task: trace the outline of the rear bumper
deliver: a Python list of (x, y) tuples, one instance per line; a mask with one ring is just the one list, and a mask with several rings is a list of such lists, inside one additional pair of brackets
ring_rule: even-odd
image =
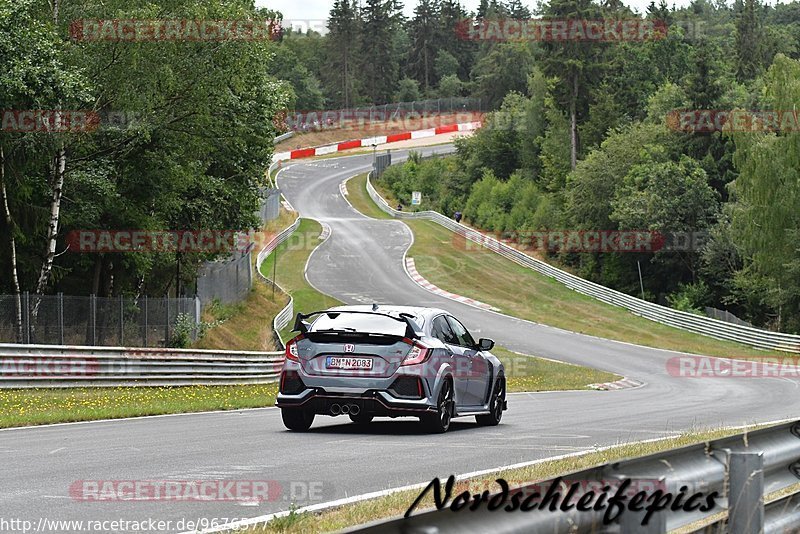
[(377, 416), (417, 416), (435, 412), (436, 408), (425, 398), (417, 400), (396, 399), (384, 391), (367, 391), (361, 394), (327, 392), (319, 387), (305, 391), (299, 395), (287, 395), (279, 394), (275, 405), (280, 408), (300, 408), (311, 411), (316, 414), (327, 415), (332, 415), (340, 410), (331, 410), (337, 405), (358, 406), (359, 413)]

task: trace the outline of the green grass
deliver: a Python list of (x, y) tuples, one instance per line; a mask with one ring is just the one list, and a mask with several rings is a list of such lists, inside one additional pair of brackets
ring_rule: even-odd
[(202, 319), (207, 322), (219, 321), (219, 324), (210, 329), (203, 338), (194, 343), (193, 347), (201, 349), (234, 350), (275, 351), (277, 347), (272, 330), (272, 319), (286, 304), (287, 296), (280, 292), (272, 294), (271, 287), (259, 280), (255, 280), (253, 287), (246, 299), (238, 303), (223, 305), (215, 302), (207, 306), (203, 313)]
[(590, 368), (522, 354), (510, 351), (502, 347), (496, 346), (491, 352), (504, 363), (507, 382), (507, 391), (512, 392), (525, 392), (578, 390), (587, 389), (590, 384), (613, 382), (623, 378), (615, 374)]
[[(639, 317), (619, 307), (611, 306), (571, 290), (554, 280), (513, 262), (487, 249), (470, 244), (438, 224), (422, 220), (404, 220), (413, 231), (415, 239), (408, 255), (414, 258), (418, 272), (434, 284), (446, 290), (488, 303), (500, 309), (503, 313), (576, 332), (663, 349), (725, 357), (741, 357), (788, 356), (787, 354), (757, 350), (738, 344), (714, 339), (667, 326)], [(365, 192), (366, 174), (350, 179), (348, 190), (351, 201), (356, 208), (371, 216), (379, 209)]]
[[(271, 286), (254, 275), (253, 287), (247, 297), (239, 302), (228, 304), (212, 303), (203, 309), (202, 321), (217, 324), (205, 333), (204, 337), (193, 344), (194, 348), (218, 350), (240, 350), (271, 351), (278, 350), (272, 330), (272, 318), (287, 304), (288, 296), (281, 292), (273, 292)], [(262, 229), (261, 237), (255, 249), (260, 250), (272, 236), (292, 224), (295, 219), (294, 214), (282, 209), (280, 215), (277, 219), (268, 222)], [(253, 265), (257, 254), (253, 254)]]
[[(648, 455), (680, 447), (706, 442), (741, 433), (743, 429), (717, 429), (713, 430), (699, 430), (660, 440), (622, 445), (599, 451), (594, 451), (561, 459), (546, 461), (522, 468), (505, 470), (457, 482), (452, 492), (454, 496), (464, 491), (474, 494), (488, 490), (493, 493), (500, 491), (495, 479), (504, 478), (512, 488), (535, 482), (551, 479), (555, 477), (628, 458)], [(402, 516), (422, 490), (408, 490), (381, 497), (339, 507), (317, 513), (294, 513), (289, 517), (276, 519), (251, 531), (266, 534), (280, 533), (289, 534), (312, 532), (332, 532), (373, 521)], [(435, 506), (430, 492), (420, 503), (417, 512)], [(434, 475), (419, 474), (421, 479)]]
[[(305, 278), (304, 271), (307, 260), (314, 248), (320, 244), (318, 237), (323, 229), (317, 221), (309, 219), (302, 219), (300, 224), (289, 239), (277, 247), (276, 251), (269, 255), (262, 264), (261, 271), (268, 278), (272, 279), (277, 255), (276, 277), (278, 285), (288, 292), (294, 299), (294, 313), (318, 310), (341, 304), (341, 302), (314, 289)], [(281, 335), (284, 340), (292, 337), (293, 320), (289, 325), (281, 331)]]
[(392, 219), (392, 217), (377, 206), (369, 196), (366, 190), (366, 173), (352, 177), (347, 183), (348, 199), (354, 208), (363, 214), (376, 219)]
[(277, 384), (262, 384), (227, 386), (141, 387), (100, 387), (49, 389), (18, 389), (0, 390), (0, 428), (69, 422), (206, 411), (264, 407), (274, 405), (277, 389)]
[[(614, 381), (622, 378), (613, 374), (597, 370), (515, 353), (498, 346), (492, 352), (504, 362), (507, 370), (508, 391), (542, 391), (586, 389), (589, 384)], [(295, 312), (317, 310), (340, 304), (341, 302), (319, 292), (309, 285), (304, 275), (304, 267), (313, 248), (320, 243), (317, 239), (321, 230), (321, 225), (314, 220), (303, 219), (292, 237), (278, 248), (277, 282), (295, 298)], [(378, 209), (367, 195), (362, 183), (362, 187), (348, 187), (348, 197), (357, 207), (371, 204), (374, 209)], [(273, 277), (274, 252), (262, 263), (262, 273), (269, 278)], [(284, 340), (292, 336), (291, 324), (281, 331)]]

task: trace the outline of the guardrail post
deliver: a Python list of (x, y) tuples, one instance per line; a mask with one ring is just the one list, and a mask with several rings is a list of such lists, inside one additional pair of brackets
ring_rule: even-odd
[(729, 452), (729, 497), (728, 530), (729, 534), (747, 534), (764, 532), (764, 508), (763, 495), (764, 487), (763, 452), (733, 452)]
[(169, 296), (165, 295), (164, 299), (166, 308), (165, 307), (166, 312), (165, 329), (165, 336), (164, 345), (165, 347), (169, 346), (170, 340), (170, 332), (169, 328), (170, 318), (170, 307)]
[(25, 311), (24, 315), (25, 325), (24, 331), (25, 331), (25, 344), (31, 344), (31, 328), (30, 305), (30, 296), (28, 291), (25, 291), (24, 296), (24, 301)]
[(199, 327), (201, 318), (201, 303), (199, 297), (195, 294), (194, 301), (194, 322), (195, 326), (194, 331), (194, 340), (197, 341), (198, 331)]
[(58, 311), (59, 333), (59, 345), (65, 345), (64, 318), (64, 297), (63, 292), (58, 292)]
[(119, 335), (119, 345), (124, 347), (124, 305), (123, 296), (119, 294), (119, 318), (120, 322)]
[(92, 294), (90, 297), (90, 305), (91, 327), (91, 335), (92, 345), (95, 346), (97, 345), (96, 324), (96, 295)]
[(143, 304), (144, 326), (144, 341), (143, 346), (148, 348), (148, 328), (149, 330), (148, 323), (148, 308), (147, 304), (149, 300), (145, 294), (143, 297)]
[[(620, 534), (667, 534), (666, 514), (664, 510), (652, 514), (649, 519), (646, 525), (642, 524), (646, 513), (644, 509), (638, 512), (629, 509), (625, 509), (620, 518)], [(633, 478), (631, 487), (650, 487), (654, 482), (653, 478), (643, 478), (639, 479)], [(663, 478), (658, 481), (660, 487), (665, 487), (665, 482)]]

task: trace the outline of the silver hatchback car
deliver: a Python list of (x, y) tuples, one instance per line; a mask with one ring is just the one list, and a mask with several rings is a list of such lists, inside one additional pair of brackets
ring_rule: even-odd
[(276, 405), (281, 408), (283, 422), (289, 430), (304, 431), (310, 428), (316, 415), (347, 416), (355, 423), (367, 424), (376, 416), (417, 416), (431, 432), (446, 433), (453, 417), (474, 415), (479, 425), (498, 425), (507, 406), (504, 366), (490, 351), (495, 343), (489, 339), (475, 341), (465, 327), (445, 310), (418, 307), (378, 305), (368, 306), (343, 306), (297, 316), (294, 329), (300, 334), (288, 342)]

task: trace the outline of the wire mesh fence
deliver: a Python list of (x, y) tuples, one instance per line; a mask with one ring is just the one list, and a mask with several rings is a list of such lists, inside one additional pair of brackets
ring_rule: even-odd
[(197, 298), (182, 297), (140, 298), (53, 295), (32, 295), (26, 292), (19, 297), (19, 309), (14, 295), (0, 295), (0, 342), (9, 343), (109, 346), (165, 347), (171, 345), (181, 315), (186, 316), (185, 324), (191, 325), (190, 338), (196, 339), (200, 316), (200, 304)]
[(334, 110), (300, 110), (288, 112), (286, 118), (286, 128), (291, 131), (303, 132), (331, 127), (353, 126), (353, 124), (371, 123), (414, 119), (435, 118), (445, 115), (462, 113), (479, 114), (486, 111), (483, 101), (477, 98), (459, 97), (442, 98), (402, 102)]
[(754, 327), (754, 325), (750, 323), (739, 318), (735, 315), (726, 310), (721, 310), (716, 308), (710, 307), (705, 307), (705, 312), (708, 317), (743, 326)]
[(224, 304), (238, 302), (245, 298), (252, 288), (253, 281), (252, 250), (248, 250), (247, 252), (235, 255), (226, 259), (204, 263), (199, 269), (197, 279), (197, 295), (203, 307), (215, 299)]
[(383, 116), (387, 119), (391, 119), (395, 115), (402, 113), (439, 114), (463, 112), (480, 112), (484, 111), (481, 99), (464, 97), (453, 97), (449, 98), (443, 98), (387, 104), (383, 105), (355, 108), (351, 110), (357, 114), (367, 113), (371, 115)]
[(265, 222), (278, 218), (280, 210), (280, 200), (281, 194), (279, 189), (275, 188), (262, 188), (260, 192), (261, 202), (260, 201), (259, 215), (260, 219)]

